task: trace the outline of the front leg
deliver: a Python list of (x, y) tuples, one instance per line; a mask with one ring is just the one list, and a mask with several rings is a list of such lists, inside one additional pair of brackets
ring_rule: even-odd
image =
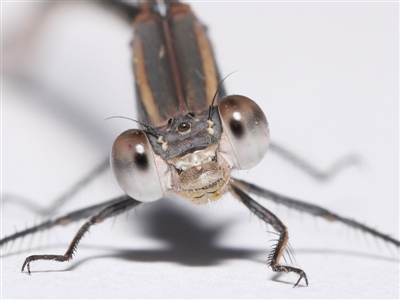
[(294, 286), (295, 288), (303, 277), (308, 287), (308, 280), (305, 272), (301, 269), (290, 266), (283, 265), (279, 264), (280, 259), (287, 244), (288, 240), (288, 232), (286, 226), (273, 214), (268, 210), (259, 204), (255, 201), (248, 195), (233, 183), (231, 187), (233, 195), (238, 198), (241, 202), (251, 210), (255, 215), (268, 224), (272, 225), (275, 230), (279, 233), (279, 237), (276, 244), (273, 248), (269, 256), (268, 260), (268, 264), (274, 272), (283, 272), (287, 273), (292, 272), (298, 274), (299, 278)]
[(85, 234), (89, 231), (90, 227), (96, 224), (100, 223), (106, 219), (123, 213), (130, 209), (131, 209), (142, 203), (129, 197), (128, 198), (115, 203), (109, 205), (91, 217), (83, 225), (79, 230), (73, 239), (64, 255), (47, 255), (49, 254), (41, 255), (34, 255), (27, 257), (22, 267), (22, 273), (26, 267), (29, 275), (31, 274), (30, 263), (39, 260), (49, 260), (61, 262), (70, 261), (75, 253), (77, 249), (78, 244)]

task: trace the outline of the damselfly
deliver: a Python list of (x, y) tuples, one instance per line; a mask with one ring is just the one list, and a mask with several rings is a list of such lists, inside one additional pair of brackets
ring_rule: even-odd
[[(161, 125), (159, 124), (150, 124), (157, 128), (154, 128), (155, 132), (151, 132), (152, 134), (150, 137), (158, 134), (157, 139), (158, 140), (160, 141), (161, 150), (159, 151), (164, 151), (164, 149), (162, 149), (163, 145), (166, 146), (165, 143), (167, 138), (163, 136), (160, 132), (164, 132), (162, 130), (158, 128), (158, 125)], [(168, 47), (158, 47), (158, 52), (156, 53), (160, 56), (158, 57), (167, 57), (168, 55)], [(208, 116), (205, 122), (206, 124), (209, 116), (215, 116), (215, 111), (209, 110), (210, 109), (205, 109), (204, 112), (204, 116)], [(183, 109), (184, 112), (185, 110), (185, 116), (187, 116), (187, 118), (191, 118), (196, 117), (196, 114), (194, 114), (194, 116), (190, 113), (194, 112), (189, 110), (191, 109)], [(224, 181), (223, 187), (227, 187), (229, 184), (234, 190), (235, 186), (235, 183), (233, 182), (229, 182), (229, 179), (226, 179), (226, 181)], [(209, 158), (211, 161), (207, 163), (209, 163), (213, 164), (214, 162), (214, 160), (219, 161), (218, 158), (214, 158), (215, 155), (208, 156), (206, 155), (204, 159), (208, 160)], [(197, 76), (197, 78), (208, 78), (203, 74), (198, 74), (198, 72), (194, 72), (194, 76)], [(183, 168), (186, 168), (191, 169), (191, 163), (193, 163), (193, 158), (192, 161), (189, 163), (183, 164)], [(181, 170), (177, 173), (182, 172), (182, 174), (185, 174), (186, 173), (181, 171), (184, 171), (181, 166), (179, 166), (177, 167), (176, 164), (181, 164), (178, 162), (176, 162), (175, 165), (176, 168)], [(214, 93), (217, 91), (217, 84), (214, 83), (214, 90), (213, 88)], [(184, 192), (185, 195), (184, 196), (191, 198), (192, 198), (191, 195), (188, 195), (187, 192)], [(162, 187), (162, 191), (164, 189), (169, 189), (168, 184), (165, 185), (167, 186)], [(200, 151), (204, 150), (203, 149), (203, 146), (199, 148), (194, 149)], [(209, 95), (208, 96), (208, 101), (211, 101), (212, 99), (213, 98)], [(189, 150), (188, 150), (184, 152), (186, 153), (193, 153)], [(148, 120), (142, 120), (148, 124), (149, 123)], [(214, 129), (210, 127), (208, 131), (212, 131)], [(213, 81), (218, 83), (218, 80), (215, 79), (216, 77), (214, 79)], [(147, 131), (152, 131), (152, 129), (147, 128)], [(199, 197), (203, 195), (195, 195), (195, 197)], [(160, 135), (161, 137), (162, 135), (163, 139), (159, 140)], [(241, 192), (238, 190), (236, 190), (236, 193), (240, 193)], [(279, 256), (279, 251), (276, 251), (277, 255)], [(168, 114), (175, 113), (170, 111)], [(225, 191), (222, 187), (222, 192), (226, 192)], [(246, 197), (242, 194), (240, 194), (241, 196), (242, 197)], [(209, 57), (208, 54), (203, 56)], [(168, 164), (170, 164), (173, 162), (169, 161)], [(198, 111), (193, 111), (196, 113), (198, 113), (199, 109)], [(211, 119), (215, 124), (215, 120)], [(213, 93), (208, 92), (208, 94), (213, 94)], [(220, 98), (217, 98), (218, 101), (220, 101)], [(279, 269), (279, 267), (276, 266), (274, 267)], [(162, 70), (167, 70), (164, 68), (162, 68)], [(156, 140), (155, 145), (157, 145), (157, 141)], [(138, 59), (138, 61), (141, 61), (141, 59)], [(177, 124), (177, 126), (179, 126), (178, 124), (182, 124), (180, 123)], [(225, 170), (223, 173), (226, 174)], [(205, 199), (208, 200), (207, 196)], [(178, 116), (175, 116), (175, 120), (176, 118)], [(166, 119), (165, 121), (167, 122), (168, 120)], [(214, 190), (210, 192), (215, 192)], [(205, 105), (204, 106), (203, 104), (203, 110)], [(137, 70), (136, 68), (136, 72), (138, 72)], [(151, 111), (150, 109), (147, 111)], [(172, 158), (174, 157), (170, 157), (168, 158)], [(226, 191), (230, 191), (229, 189)], [(145, 200), (147, 199), (143, 199), (141, 200)], [(144, 68), (146, 67), (141, 66)], [(173, 121), (172, 124), (170, 125), (173, 125)], [(147, 53), (147, 51), (144, 52)], [(144, 70), (140, 71), (143, 72), (143, 71)], [(152, 90), (152, 88), (149, 89)], [(150, 150), (150, 149), (151, 148), (147, 149)], [(169, 160), (167, 159), (166, 159), (167, 161)], [(226, 177), (224, 176), (223, 176), (224, 178)], [(274, 262), (271, 263), (274, 264)], [(201, 58), (204, 59), (203, 57)], [(158, 112), (157, 115), (159, 114)], [(265, 132), (265, 127), (264, 130)], [(218, 137), (217, 140), (219, 139)], [(230, 168), (229, 166), (228, 169)], [(150, 199), (153, 200), (155, 199)], [(285, 269), (288, 270), (290, 269)], [(297, 270), (299, 269), (294, 269)]]

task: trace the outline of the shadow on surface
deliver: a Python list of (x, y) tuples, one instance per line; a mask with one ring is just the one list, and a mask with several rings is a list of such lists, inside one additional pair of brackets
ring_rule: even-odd
[(245, 259), (256, 261), (251, 258), (252, 256), (262, 252), (258, 250), (217, 247), (202, 249), (192, 249), (192, 251), (188, 251), (188, 249), (172, 249), (150, 250), (131, 250), (117, 251), (114, 253), (96, 256), (80, 260), (65, 270), (67, 271), (75, 269), (81, 265), (91, 260), (105, 258), (113, 258), (136, 262), (171, 262), (183, 265), (194, 266), (211, 266), (219, 264), (220, 261), (228, 259)]
[[(131, 223), (132, 227), (138, 228), (144, 236), (148, 237), (161, 242), (166, 246), (161, 249), (138, 250), (132, 249), (116, 250), (109, 254), (93, 257), (88, 259), (94, 259), (106, 257), (111, 257), (130, 261), (151, 262), (171, 262), (184, 265), (195, 266), (210, 266), (218, 264), (220, 261), (228, 259), (255, 259), (255, 256), (261, 253), (265, 253), (266, 258), (268, 250), (253, 249), (244, 247), (230, 247), (219, 245), (219, 241), (224, 234), (226, 230), (234, 221), (227, 221), (212, 225), (204, 224), (204, 219), (197, 219), (195, 214), (189, 210), (183, 209), (169, 201), (161, 201), (153, 208), (142, 210), (136, 214)], [(75, 268), (79, 265), (85, 262), (85, 260), (75, 263), (71, 268)]]

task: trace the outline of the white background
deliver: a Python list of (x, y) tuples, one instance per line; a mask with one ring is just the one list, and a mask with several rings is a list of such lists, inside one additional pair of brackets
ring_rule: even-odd
[[(252, 97), (263, 109), (270, 123), (272, 139), (323, 169), (347, 154), (358, 154), (364, 163), (350, 167), (328, 182), (321, 183), (311, 178), (272, 152), (254, 169), (237, 174), (241, 177), (277, 192), (323, 206), (337, 213), (357, 220), (399, 239), (398, 114), (399, 19), (398, 3), (334, 3), (328, 2), (270, 3), (196, 3), (191, 7), (208, 27), (222, 75), (239, 70), (225, 81), (228, 92)], [(196, 208), (185, 200), (161, 200), (94, 227), (81, 243), (76, 256), (70, 263), (32, 262), (32, 277), (19, 271), (25, 257), (32, 254), (62, 254), (82, 222), (35, 235), (30, 247), (30, 238), (3, 249), (1, 285), (3, 298), (327, 298), (399, 298), (399, 280), (398, 249), (345, 226), (331, 223), (259, 199), (261, 203), (276, 213), (288, 227), (297, 265), (305, 270), (309, 279), (309, 287), (291, 288), (298, 276), (292, 274), (276, 276), (265, 263), (274, 235), (238, 201), (228, 195), (214, 204)], [(2, 72), (28, 72), (43, 88), (29, 89), (3, 75), (2, 98), (2, 194), (26, 198), (45, 206), (87, 173), (106, 157), (115, 137), (132, 124), (118, 120), (103, 122), (104, 118), (116, 115), (135, 117), (134, 97), (128, 44), (131, 36), (131, 29), (116, 16), (97, 6), (87, 3), (65, 3), (40, 15), (40, 3), (2, 3)], [(66, 212), (115, 197), (122, 193), (108, 171), (78, 194), (61, 212)], [(8, 202), (2, 204), (2, 237), (39, 222), (40, 218), (25, 208)], [(76, 119), (66, 117), (68, 107)]]

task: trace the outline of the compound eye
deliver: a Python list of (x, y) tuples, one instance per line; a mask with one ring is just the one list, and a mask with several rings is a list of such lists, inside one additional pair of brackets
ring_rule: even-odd
[(110, 158), (112, 170), (119, 185), (128, 195), (136, 200), (144, 202), (149, 202), (157, 200), (163, 197), (163, 190), (155, 161), (155, 154), (145, 133), (140, 130), (132, 129), (124, 132), (118, 136), (113, 145)]
[(269, 129), (267, 120), (261, 108), (253, 101), (246, 97), (238, 95), (231, 95), (221, 100), (218, 107), (224, 133), (227, 135), (229, 142), (221, 145), (221, 151), (229, 155), (233, 155), (237, 160), (232, 162), (234, 166), (240, 169), (248, 169), (258, 164), (264, 156), (268, 148), (270, 140)]

